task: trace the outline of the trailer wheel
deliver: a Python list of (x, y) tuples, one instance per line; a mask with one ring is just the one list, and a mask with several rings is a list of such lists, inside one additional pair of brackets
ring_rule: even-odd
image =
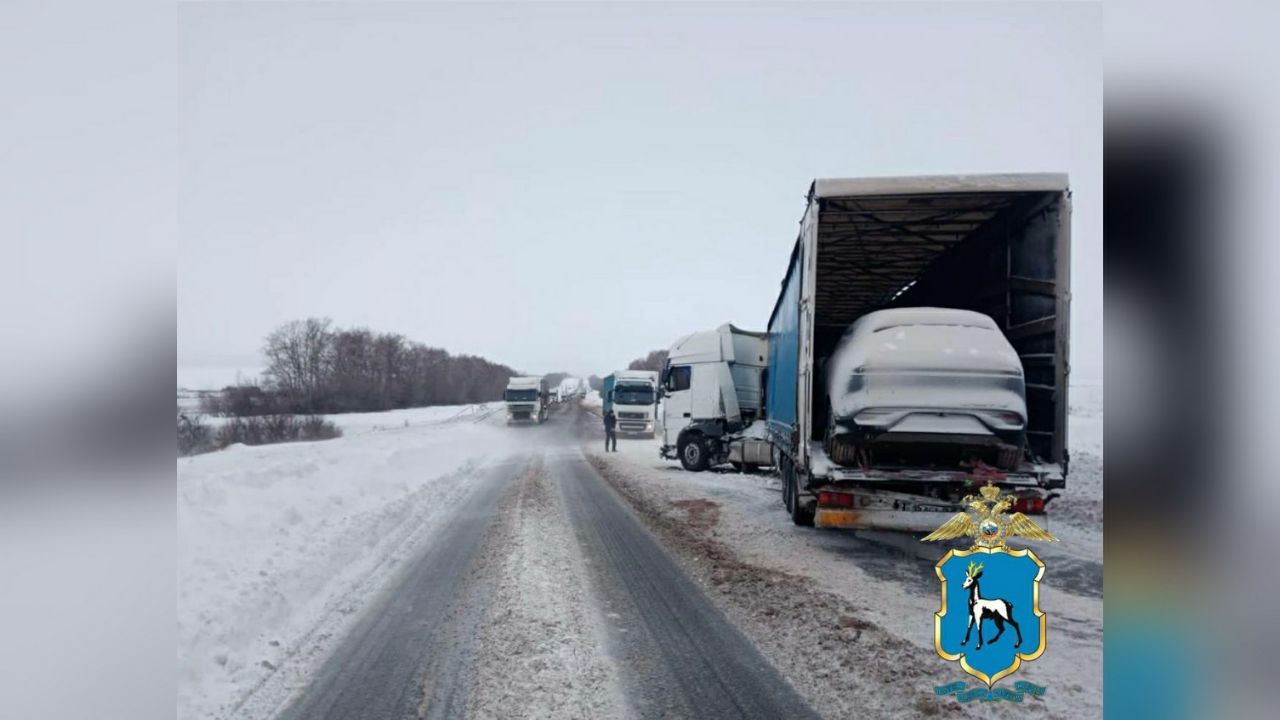
[(698, 472), (705, 470), (708, 464), (707, 450), (699, 435), (693, 435), (682, 438), (679, 443), (678, 452), (681, 463), (685, 471)]
[(790, 495), (789, 464), (788, 459), (784, 457), (779, 460), (776, 465), (782, 485), (782, 501), (784, 508), (789, 512), (791, 506)]
[(798, 474), (789, 458), (783, 460), (784, 466), (783, 480), (784, 484), (784, 499), (788, 513), (792, 520), (794, 525), (801, 526), (812, 526), (814, 522), (814, 515), (801, 502), (798, 483)]

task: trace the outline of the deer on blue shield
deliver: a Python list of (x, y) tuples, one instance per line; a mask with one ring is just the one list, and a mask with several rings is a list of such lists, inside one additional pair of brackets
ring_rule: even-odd
[(968, 608), (968, 624), (962, 645), (967, 644), (975, 623), (978, 629), (978, 643), (975, 649), (981, 649), (984, 643), (982, 626), (983, 620), (990, 619), (994, 621), (998, 630), (997, 635), (989, 642), (994, 643), (999, 639), (1005, 630), (1005, 623), (1011, 625), (1017, 634), (1017, 642), (1015, 647), (1020, 647), (1022, 640), (1019, 626), (1013, 618), (1013, 604), (1007, 600), (981, 597), (978, 580), (982, 577), (983, 565), (970, 562), (966, 571), (966, 578), (961, 586), (969, 591)]

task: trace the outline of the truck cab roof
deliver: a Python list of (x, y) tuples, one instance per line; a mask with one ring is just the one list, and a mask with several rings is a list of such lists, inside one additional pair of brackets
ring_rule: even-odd
[(696, 332), (681, 338), (672, 345), (668, 352), (668, 360), (673, 363), (732, 362), (764, 366), (768, 359), (762, 346), (767, 342), (768, 333), (744, 330), (726, 322), (714, 330)]

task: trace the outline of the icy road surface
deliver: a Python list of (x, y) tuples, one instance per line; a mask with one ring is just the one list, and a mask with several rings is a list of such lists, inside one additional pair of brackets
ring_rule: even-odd
[[(583, 419), (575, 408), (563, 408), (541, 427), (503, 427), (492, 417), (435, 425), (387, 428), (323, 443), (233, 450), (180, 463), (180, 532), (206, 553), (188, 547), (180, 590), (179, 717), (412, 718), (816, 717), (792, 687), (689, 578), (582, 454)], [(213, 551), (220, 542), (241, 552)], [(237, 488), (219, 496), (216, 487)]]
[[(781, 510), (775, 479), (767, 475), (691, 474), (657, 458), (656, 441), (621, 439), (618, 454), (601, 454), (597, 410), (590, 401), (558, 410), (543, 427), (506, 427), (495, 405), (340, 417), (347, 436), (327, 442), (234, 449), (179, 461), (178, 718), (392, 718), (905, 717), (964, 714), (953, 699), (934, 697), (933, 686), (965, 677), (932, 654), (932, 612), (938, 607), (932, 565), (942, 550), (902, 536), (873, 537), (792, 527)], [(1101, 713), (1101, 393), (1095, 413), (1088, 402), (1079, 414), (1097, 428), (1097, 447), (1081, 432), (1082, 491), (1062, 505), (1064, 520), (1050, 525), (1065, 541), (1044, 555), (1050, 567), (1042, 604), (1051, 617), (1048, 653), (1018, 675), (1050, 687), (1045, 698), (981, 708), (993, 716), (1090, 717)]]

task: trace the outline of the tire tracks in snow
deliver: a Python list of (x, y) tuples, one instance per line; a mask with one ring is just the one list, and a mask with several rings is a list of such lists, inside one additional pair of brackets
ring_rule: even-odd
[[(801, 575), (749, 563), (716, 536), (719, 514), (712, 500), (661, 502), (650, 489), (637, 487), (644, 481), (632, 479), (601, 456), (587, 452), (588, 461), (681, 562), (705, 592), (783, 674), (813, 708), (827, 718), (864, 717), (905, 718), (959, 716), (966, 710), (952, 699), (935, 697), (932, 688), (958, 679), (955, 672), (912, 643), (867, 618), (870, 613), (844, 598), (816, 587)], [(1016, 708), (983, 705), (982, 711), (995, 717), (1041, 716), (1047, 708), (1039, 702), (1028, 702)]]
[[(742, 630), (718, 609), (695, 577), (681, 568), (661, 542), (578, 451), (556, 465), (582, 550), (589, 559), (593, 587), (609, 613), (609, 647), (623, 671), (627, 694), (637, 716), (718, 719), (743, 718), (817, 718), (813, 710)], [(714, 512), (705, 504), (687, 506), (700, 522), (714, 522)]]
[[(266, 672), (238, 703), (227, 711), (225, 717), (253, 720), (274, 717), (294, 692), (318, 672), (326, 658), (359, 621), (361, 607), (377, 597), (382, 588), (436, 537), (443, 534), (440, 518), (466, 502), (472, 493), (465, 481), (481, 473), (494, 472), (493, 468), (481, 468), (475, 460), (469, 460), (460, 467), (440, 477), (437, 482), (420, 488), (394, 506), (385, 507), (367, 517), (354, 519), (350, 529), (333, 543), (341, 550), (350, 547), (363, 548), (358, 559), (345, 568), (337, 579), (340, 589), (320, 599), (324, 604), (313, 613), (301, 614), (316, 618), (313, 625), (284, 648), (283, 656), (269, 665), (265, 660), (261, 665)], [(451, 489), (442, 493), (441, 485)]]
[(600, 620), (561, 495), (552, 486), (541, 454), (531, 460), (516, 486), (511, 487), (501, 502), (500, 519), (486, 544), (498, 556), (489, 560), (489, 573), (496, 577), (496, 589), (479, 630), (468, 716), (486, 718), (618, 718), (627, 715), (614, 667), (602, 650)]
[(506, 461), (458, 480), (468, 486), (464, 500), (448, 505), (449, 519), (436, 528), (415, 559), (364, 609), (339, 643), (308, 678), (300, 679), (296, 695), (276, 718), (291, 720), (410, 717), (422, 704), (423, 670), (447, 681), (438, 685), (444, 691), (432, 695), (448, 717), (458, 716), (455, 688), (466, 681), (464, 669), (474, 631), (472, 607), (488, 595), (483, 573), (477, 573), (474, 559), (493, 522), (495, 499), (509, 486), (523, 461)]

